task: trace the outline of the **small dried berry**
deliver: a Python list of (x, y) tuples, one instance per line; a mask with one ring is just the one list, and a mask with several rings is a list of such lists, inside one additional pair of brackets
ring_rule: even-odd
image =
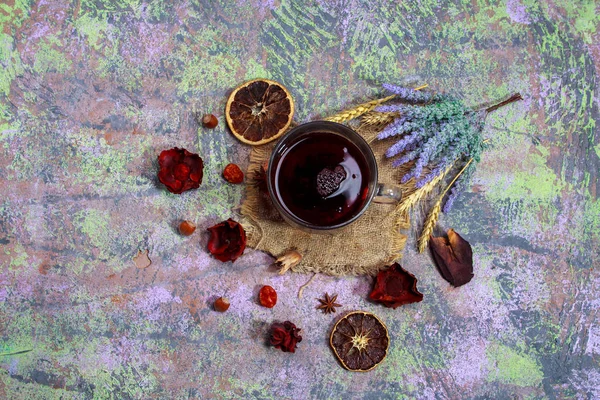
[(332, 194), (338, 190), (342, 181), (346, 178), (346, 172), (343, 167), (338, 165), (334, 170), (327, 168), (322, 169), (317, 176), (317, 190), (320, 196), (326, 197)]
[(236, 164), (230, 163), (225, 168), (223, 172), (223, 177), (229, 182), (235, 184), (243, 183), (244, 175), (241, 169)]
[(214, 309), (219, 312), (223, 312), (227, 311), (230, 306), (230, 303), (228, 299), (224, 297), (219, 297), (214, 303)]
[(218, 124), (218, 119), (212, 114), (205, 114), (202, 118), (202, 123), (205, 127), (210, 129), (215, 128)]
[(266, 285), (261, 288), (259, 295), (259, 301), (261, 305), (268, 308), (272, 308), (276, 305), (277, 299), (277, 294), (274, 288), (270, 286)]
[(189, 236), (193, 234), (196, 229), (196, 225), (192, 222), (187, 220), (185, 220), (180, 223), (179, 228), (180, 233), (185, 236)]

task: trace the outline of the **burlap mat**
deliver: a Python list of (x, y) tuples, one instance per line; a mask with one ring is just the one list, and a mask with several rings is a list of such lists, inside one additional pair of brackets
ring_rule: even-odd
[[(254, 147), (251, 153), (247, 177), (246, 197), (242, 205), (242, 223), (248, 235), (248, 247), (268, 252), (276, 258), (292, 248), (304, 256), (301, 262), (290, 270), (303, 274), (316, 272), (335, 276), (346, 275), (375, 275), (381, 268), (394, 262), (400, 258), (407, 238), (400, 230), (409, 228), (409, 220), (406, 214), (400, 215), (395, 209), (395, 205), (372, 203), (369, 208), (357, 221), (335, 234), (311, 234), (294, 228), (283, 222), (268, 200), (268, 195), (261, 188), (261, 182), (257, 179), (265, 162), (269, 159), (274, 143)], [(379, 130), (368, 126), (361, 126), (357, 130), (371, 145), (378, 162), (379, 181), (383, 183), (399, 185), (400, 179), (407, 171), (408, 164), (403, 168), (392, 168), (390, 160), (385, 158), (384, 153), (391, 142), (374, 140)], [(402, 185), (405, 195), (415, 190), (412, 179), (407, 185)]]

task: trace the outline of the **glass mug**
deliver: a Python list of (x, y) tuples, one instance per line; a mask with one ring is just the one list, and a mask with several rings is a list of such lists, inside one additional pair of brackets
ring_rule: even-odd
[(402, 190), (395, 186), (378, 183), (378, 172), (376, 160), (371, 148), (361, 136), (348, 126), (328, 121), (314, 121), (297, 126), (284, 135), (275, 146), (269, 161), (267, 176), (268, 191), (274, 205), (283, 218), (292, 226), (312, 232), (333, 232), (354, 222), (364, 213), (372, 202), (385, 203), (396, 203), (402, 198)]

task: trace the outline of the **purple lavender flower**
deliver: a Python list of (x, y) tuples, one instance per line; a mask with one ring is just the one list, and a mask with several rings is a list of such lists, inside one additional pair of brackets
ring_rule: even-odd
[(395, 127), (395, 133), (391, 134), (387, 131), (384, 130), (378, 137), (380, 139), (381, 139), (379, 136), (384, 136), (381, 134), (387, 135), (386, 137), (401, 135), (402, 135), (415, 130), (415, 129), (419, 128), (418, 124), (411, 122), (404, 122), (404, 123)]
[[(427, 143), (423, 147), (415, 165), (412, 171), (411, 176), (417, 178), (421, 176), (423, 168), (427, 165), (430, 160), (431, 156), (435, 149), (436, 145), (439, 139), (436, 135), (427, 141)], [(406, 183), (407, 179), (405, 182), (406, 174), (402, 179), (402, 183)]]
[(462, 190), (462, 186), (460, 182), (457, 182), (452, 188), (448, 197), (447, 198), (445, 203), (442, 209), (443, 212), (446, 213), (450, 211), (452, 207), (454, 202), (461, 192)]
[(406, 150), (407, 146), (417, 142), (420, 137), (424, 133), (424, 129), (419, 129), (404, 137), (404, 138), (397, 142), (388, 149), (385, 154), (388, 158), (392, 157)]
[(392, 164), (393, 167), (397, 167), (408, 162), (413, 160), (419, 155), (419, 151), (418, 150), (414, 150), (393, 161)]
[(385, 105), (379, 106), (375, 108), (375, 111), (382, 112), (395, 112), (406, 113), (409, 109), (410, 111), (411, 107), (401, 104), (395, 104), (391, 105)]
[(432, 98), (432, 94), (429, 92), (420, 91), (413, 88), (384, 83), (383, 88), (397, 95), (397, 98), (403, 101), (411, 103), (424, 103), (430, 101)]
[(423, 178), (417, 182), (415, 186), (417, 189), (421, 188), (431, 181), (445, 170), (451, 164), (447, 158), (443, 158), (436, 166), (434, 169)]
[(415, 176), (415, 168), (412, 168), (412, 169), (403, 176), (402, 175), (401, 182), (402, 184), (406, 183)]
[(406, 122), (406, 118), (404, 117), (397, 117), (392, 123), (387, 126), (378, 134), (377, 138), (380, 140), (385, 139), (389, 137), (395, 136), (398, 134), (397, 129), (401, 126)]

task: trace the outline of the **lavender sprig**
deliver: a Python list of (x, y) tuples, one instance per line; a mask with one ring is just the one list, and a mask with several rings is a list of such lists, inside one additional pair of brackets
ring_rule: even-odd
[(397, 142), (388, 149), (385, 154), (388, 158), (395, 156), (407, 150), (407, 147), (411, 145), (417, 143), (424, 133), (424, 129), (420, 129), (413, 132), (409, 135), (405, 136), (404, 138)]
[(442, 208), (442, 212), (446, 213), (450, 211), (456, 199), (460, 194), (462, 191), (462, 186), (461, 182), (456, 182), (450, 191), (450, 193), (447, 198)]
[(410, 161), (414, 160), (419, 155), (420, 151), (416, 149), (407, 153), (403, 156), (393, 161), (392, 164), (393, 167), (397, 167)]
[[(473, 110), (465, 106), (461, 100), (452, 96), (419, 91), (407, 87), (385, 83), (383, 88), (395, 94), (400, 103), (380, 106), (374, 109), (380, 112), (395, 112), (401, 115), (379, 133), (378, 139), (382, 140), (397, 137), (397, 141), (386, 150), (386, 157), (400, 156), (391, 163), (395, 167), (416, 160), (411, 169), (400, 179), (403, 184), (414, 178), (416, 178), (415, 188), (419, 189), (431, 182), (458, 160), (469, 159), (468, 165), (455, 182), (444, 205), (444, 212), (450, 209), (455, 199), (468, 184), (484, 149), (484, 143), (481, 135), (487, 113), (516, 100), (522, 100), (521, 94), (515, 94), (508, 99), (484, 110)], [(425, 168), (430, 165), (434, 166), (430, 172), (422, 176)]]
[(383, 88), (395, 94), (398, 99), (410, 103), (425, 103), (431, 101), (433, 94), (430, 92), (416, 90), (413, 88), (384, 83)]
[(470, 182), (475, 171), (475, 162), (472, 162), (465, 170), (459, 178), (454, 184), (446, 200), (442, 209), (443, 212), (446, 213), (450, 211), (456, 198), (464, 191), (464, 189), (470, 185)]
[(430, 182), (449, 167), (452, 161), (447, 158), (443, 158), (436, 166), (433, 170), (420, 180), (416, 182), (415, 187), (419, 189), (426, 185), (426, 184)]

